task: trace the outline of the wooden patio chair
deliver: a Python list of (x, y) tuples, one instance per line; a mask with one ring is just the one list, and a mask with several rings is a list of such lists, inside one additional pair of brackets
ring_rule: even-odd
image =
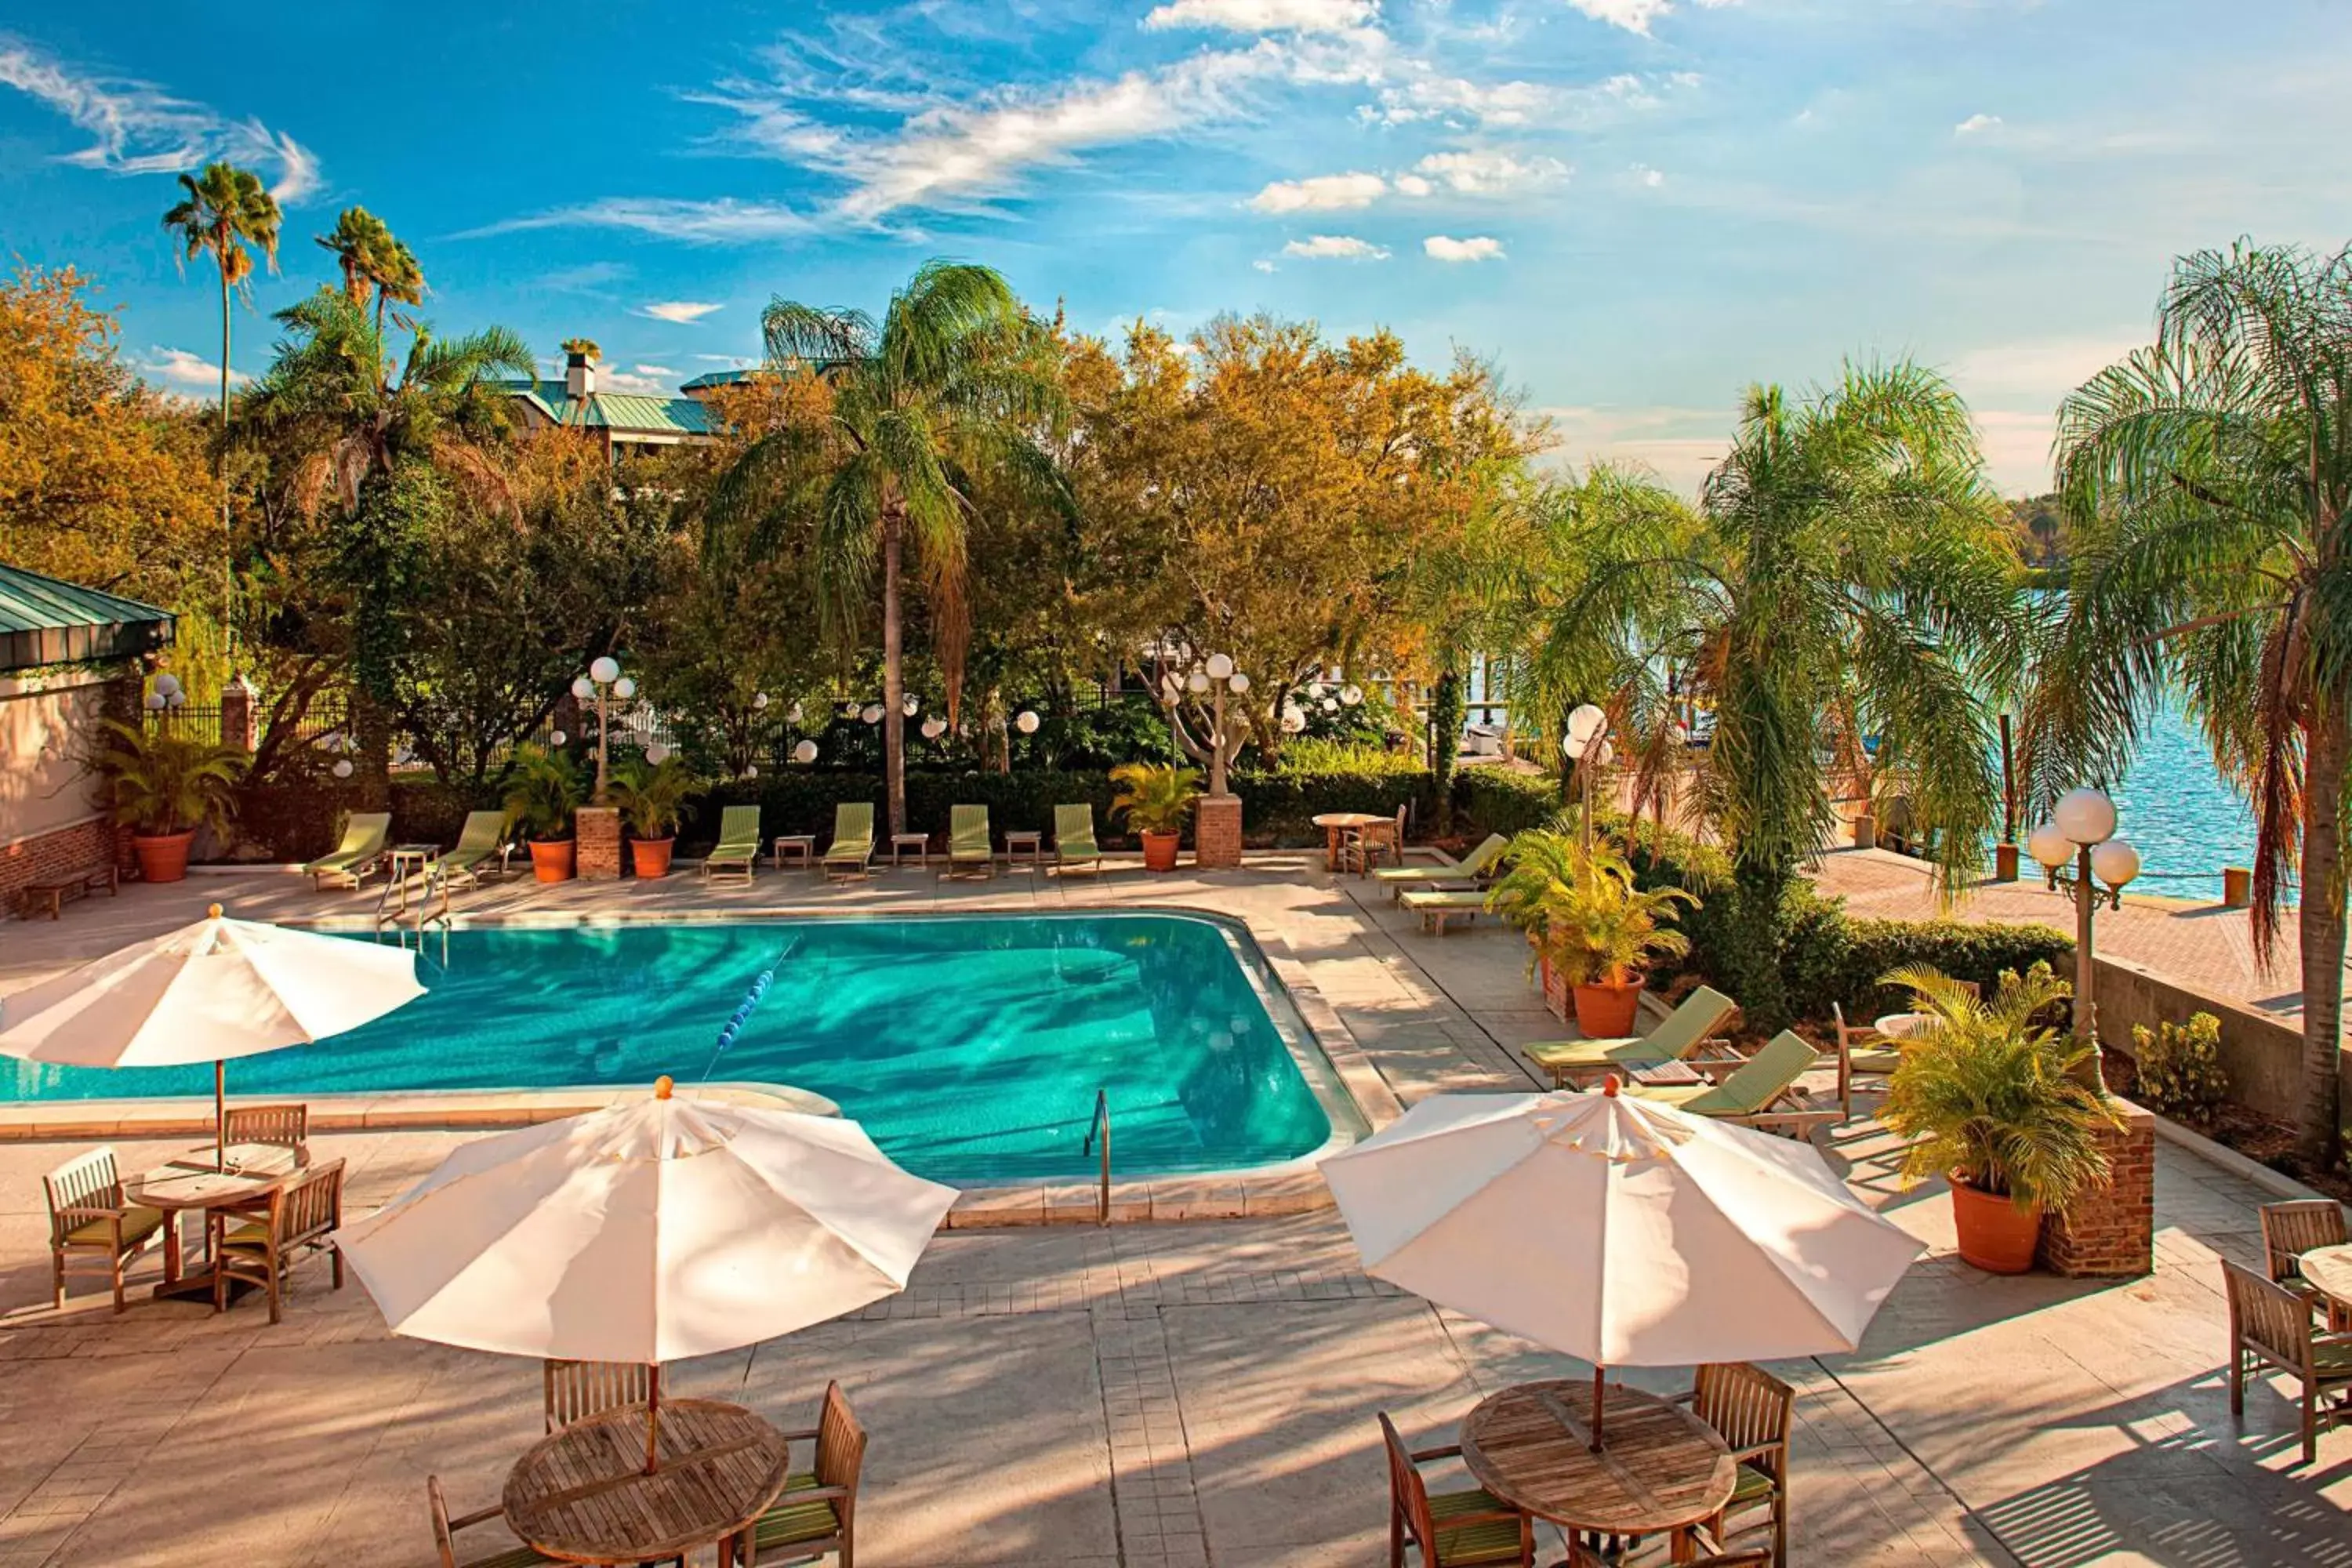
[[(110, 1279), (115, 1312), (125, 1310), (124, 1264), (169, 1233), (169, 1217), (158, 1210), (127, 1204), (112, 1147), (103, 1146), (79, 1156), (47, 1173), (42, 1180), (49, 1217), (55, 1307), (64, 1309), (68, 1272), (103, 1272)], [(77, 1257), (95, 1258), (96, 1268), (75, 1263)]]
[(1770, 1555), (1776, 1568), (1788, 1563), (1789, 1454), (1796, 1391), (1789, 1384), (1749, 1363), (1704, 1364), (1697, 1369), (1693, 1391), (1685, 1396), (1694, 1415), (1724, 1439), (1737, 1463), (1737, 1480), (1731, 1500), (1713, 1522), (1716, 1533), (1722, 1534), (1737, 1517), (1762, 1508), (1769, 1508)]
[[(1758, 1544), (1734, 1548), (1727, 1547), (1716, 1533), (1702, 1525), (1689, 1530), (1690, 1545), (1701, 1555), (1683, 1558), (1675, 1568), (1761, 1568), (1769, 1563), (1775, 1568), (1784, 1568), (1769, 1545)], [(1569, 1556), (1563, 1568), (1626, 1568), (1630, 1559), (1622, 1553), (1609, 1557), (1598, 1555), (1587, 1544), (1570, 1540)], [(1637, 1559), (1646, 1568), (1672, 1561), (1667, 1555), (1646, 1552)], [(1657, 1541), (1664, 1552), (1671, 1552), (1672, 1544), (1668, 1538), (1659, 1537)]]
[(1391, 1477), (1389, 1568), (1402, 1568), (1407, 1542), (1418, 1549), (1422, 1568), (1472, 1568), (1475, 1565), (1511, 1563), (1535, 1568), (1535, 1540), (1532, 1518), (1501, 1502), (1481, 1488), (1432, 1494), (1419, 1467), (1426, 1461), (1460, 1457), (1459, 1445), (1419, 1450), (1408, 1449), (1391, 1418), (1383, 1412), (1378, 1415)]
[(2317, 1332), (2308, 1301), (2280, 1285), (2223, 1258), (2222, 1267), (2230, 1321), (2230, 1404), (2233, 1416), (2242, 1416), (2245, 1384), (2250, 1374), (2259, 1376), (2265, 1366), (2289, 1373), (2298, 1381), (2303, 1458), (2306, 1465), (2315, 1463), (2317, 1433), (2326, 1426), (2352, 1426), (2352, 1334)]
[(2343, 1206), (2333, 1199), (2286, 1200), (2261, 1205), (2259, 1213), (2270, 1280), (2326, 1310), (2331, 1331), (2352, 1330), (2352, 1311), (2317, 1293), (2300, 1275), (2299, 1255), (2319, 1247), (2347, 1244), (2348, 1239)]
[(860, 1472), (867, 1441), (866, 1431), (855, 1417), (837, 1381), (828, 1384), (816, 1427), (784, 1433), (788, 1441), (814, 1441), (813, 1470), (789, 1475), (784, 1491), (754, 1525), (744, 1553), (737, 1558), (742, 1568), (815, 1558), (828, 1552), (838, 1552), (840, 1568), (854, 1568), (854, 1522)]
[(1567, 1088), (1571, 1075), (1629, 1074), (1634, 1067), (1695, 1059), (1708, 1050), (1723, 1054), (1730, 1048), (1717, 1036), (1738, 1008), (1730, 997), (1702, 984), (1692, 991), (1657, 1027), (1645, 1036), (1530, 1043), (1520, 1049), (1528, 1061), (1550, 1075), (1554, 1088)]
[(307, 1104), (290, 1103), (232, 1107), (226, 1112), (225, 1142), (229, 1145), (247, 1143), (286, 1148), (294, 1154), (299, 1164), (307, 1163)]
[(1360, 875), (1369, 875), (1384, 854), (1394, 859), (1397, 868), (1403, 866), (1403, 848), (1408, 806), (1400, 805), (1393, 822), (1380, 822), (1347, 831), (1342, 837), (1340, 847), (1341, 869), (1352, 868)]
[(1840, 1004), (1832, 1003), (1832, 1013), (1837, 1037), (1837, 1093), (1843, 1120), (1852, 1121), (1854, 1079), (1866, 1076), (1891, 1077), (1902, 1060), (1899, 1046), (1877, 1035), (1874, 1029), (1847, 1025)]
[(549, 1435), (612, 1408), (651, 1402), (659, 1384), (659, 1368), (646, 1363), (547, 1359), (543, 1363), (544, 1429)]
[(457, 1554), (454, 1532), (504, 1517), (502, 1508), (495, 1506), (453, 1519), (448, 1512), (444, 1489), (436, 1476), (427, 1476), (428, 1501), (440, 1568), (532, 1568), (561, 1561), (544, 1556), (527, 1546), (512, 1546), (486, 1557), (460, 1559)]
[(331, 1254), (333, 1288), (340, 1290), (344, 1284), (344, 1264), (331, 1239), (340, 1225), (344, 1162), (339, 1159), (311, 1168), (269, 1193), (267, 1205), (248, 1210), (222, 1209), (207, 1212), (208, 1242), (215, 1262), (214, 1304), (215, 1312), (226, 1310), (230, 1281), (238, 1280), (260, 1286), (266, 1290), (271, 1324), (280, 1323), (286, 1279), (293, 1266), (310, 1251), (324, 1250)]

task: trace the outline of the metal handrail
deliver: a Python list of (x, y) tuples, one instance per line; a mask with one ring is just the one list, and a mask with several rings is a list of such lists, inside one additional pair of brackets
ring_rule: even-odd
[(1097, 1224), (1107, 1225), (1108, 1221), (1111, 1150), (1111, 1122), (1106, 1090), (1098, 1088), (1093, 1116), (1081, 1152), (1092, 1152), (1098, 1131), (1101, 1142), (1097, 1214)]

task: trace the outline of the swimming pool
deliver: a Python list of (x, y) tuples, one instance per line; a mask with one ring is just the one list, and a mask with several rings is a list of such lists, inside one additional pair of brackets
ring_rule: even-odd
[[(385, 1018), (328, 1041), (232, 1063), (229, 1086), (236, 1096), (379, 1095), (411, 1090), (650, 1085), (655, 1078), (788, 1084), (830, 1097), (908, 1170), (958, 1185), (1095, 1174), (1097, 1160), (1083, 1148), (1098, 1088), (1109, 1095), (1117, 1175), (1193, 1172), (1270, 1164), (1311, 1153), (1328, 1142), (1348, 1103), (1245, 933), (1208, 917), (1154, 912), (1089, 915), (882, 918), (458, 929), (418, 964), (428, 994)], [(210, 1094), (209, 1067), (113, 1070), (43, 1066), (0, 1061), (0, 1099), (52, 1100)], [(772, 978), (727, 1044), (719, 1039), (764, 972)]]

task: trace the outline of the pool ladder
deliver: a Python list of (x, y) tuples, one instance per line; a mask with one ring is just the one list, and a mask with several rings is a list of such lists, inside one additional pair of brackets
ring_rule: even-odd
[(1098, 1133), (1100, 1140), (1100, 1154), (1097, 1212), (1097, 1225), (1108, 1224), (1111, 1151), (1111, 1121), (1106, 1089), (1098, 1088), (1089, 1130), (1082, 1148), (1084, 1152), (1092, 1152)]

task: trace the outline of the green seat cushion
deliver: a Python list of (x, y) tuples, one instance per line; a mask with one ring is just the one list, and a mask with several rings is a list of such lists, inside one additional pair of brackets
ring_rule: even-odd
[(222, 1246), (230, 1248), (266, 1251), (268, 1242), (268, 1230), (266, 1222), (244, 1221), (228, 1226), (224, 1233)]
[[(125, 1247), (137, 1246), (157, 1232), (164, 1225), (165, 1217), (161, 1211), (133, 1205), (127, 1208), (121, 1222), (122, 1242)], [(104, 1247), (110, 1244), (110, 1221), (93, 1218), (73, 1227), (67, 1234), (68, 1244), (79, 1247)]]
[(2352, 1338), (2337, 1337), (2315, 1337), (2313, 1349), (2315, 1368), (2324, 1379), (2352, 1377)]
[(754, 1528), (754, 1544), (761, 1550), (799, 1542), (819, 1540), (839, 1534), (839, 1518), (834, 1500), (826, 1498), (794, 1503), (790, 1489), (758, 1521)]
[(1761, 1501), (1770, 1497), (1777, 1488), (1769, 1473), (1749, 1464), (1742, 1463), (1738, 1468), (1731, 1507)]
[(1867, 1047), (1850, 1051), (1849, 1056), (1850, 1069), (1856, 1073), (1892, 1075), (1901, 1064), (1902, 1057), (1899, 1049)]
[(1523, 1047), (1523, 1054), (1537, 1065), (1551, 1069), (1582, 1066), (1647, 1066), (1666, 1060), (1666, 1054), (1640, 1036), (1537, 1043)]
[[(1520, 1524), (1514, 1519), (1503, 1519), (1449, 1528), (1438, 1510), (1439, 1498), (1431, 1498), (1435, 1534), (1434, 1568), (1470, 1568), (1474, 1565), (1522, 1562)], [(1481, 1492), (1456, 1495), (1471, 1500), (1471, 1504), (1452, 1510), (1455, 1513), (1479, 1512), (1500, 1507), (1492, 1498)]]

